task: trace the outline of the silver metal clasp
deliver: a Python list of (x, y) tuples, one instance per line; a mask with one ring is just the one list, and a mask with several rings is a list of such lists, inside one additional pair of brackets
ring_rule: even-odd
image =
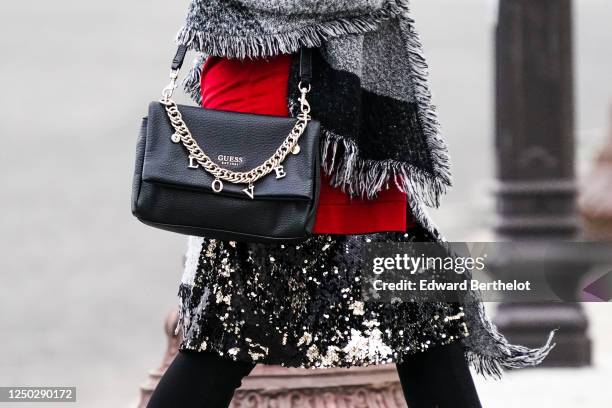
[(170, 99), (173, 93), (174, 89), (176, 89), (178, 85), (177, 82), (178, 74), (178, 70), (172, 70), (170, 74), (170, 82), (162, 91), (162, 102), (168, 102)]
[(310, 92), (311, 88), (310, 83), (306, 88), (301, 82), (297, 85), (301, 95), (299, 99), (300, 105), (300, 113), (297, 117), (301, 119), (307, 121), (311, 119), (309, 115), (311, 108), (309, 103), (305, 96)]

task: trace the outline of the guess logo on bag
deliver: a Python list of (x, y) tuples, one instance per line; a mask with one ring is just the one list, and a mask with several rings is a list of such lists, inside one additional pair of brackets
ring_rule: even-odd
[(241, 156), (236, 156), (219, 154), (217, 157), (218, 163), (222, 165), (231, 166), (238, 166), (244, 163), (245, 159)]
[[(217, 157), (218, 164), (226, 166), (237, 166), (241, 165), (245, 163), (245, 159), (241, 156), (235, 156), (219, 154)], [(192, 169), (196, 169), (200, 166), (198, 162), (194, 156), (190, 155), (189, 158), (189, 163), (188, 167)]]

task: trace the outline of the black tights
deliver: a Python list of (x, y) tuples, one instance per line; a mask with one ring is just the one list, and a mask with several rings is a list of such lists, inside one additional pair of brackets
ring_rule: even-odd
[[(179, 352), (175, 359), (161, 379), (146, 408), (228, 408), (235, 390), (240, 387), (242, 378), (248, 375), (255, 368), (253, 364), (229, 360), (209, 352)], [(457, 343), (408, 356), (403, 363), (396, 365), (405, 398), (410, 408), (474, 408), (481, 407), (478, 396), (461, 347)]]

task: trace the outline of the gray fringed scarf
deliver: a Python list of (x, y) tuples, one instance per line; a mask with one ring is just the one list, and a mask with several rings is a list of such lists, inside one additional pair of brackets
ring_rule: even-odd
[[(372, 198), (393, 182), (408, 195), (412, 213), (428, 236), (434, 239), (441, 239), (441, 235), (428, 217), (422, 204), (438, 207), (440, 195), (451, 185), (447, 148), (439, 135), (438, 125), (427, 82), (427, 68), (406, 0), (193, 0), (190, 6), (186, 22), (178, 35), (178, 42), (189, 46), (200, 53), (184, 83), (187, 92), (200, 103), (200, 71), (207, 55), (235, 58), (256, 58), (296, 52), (301, 46), (315, 47), (313, 88), (310, 97), (314, 117), (321, 122), (323, 135), (321, 153), (324, 170), (331, 178), (333, 184), (351, 195)], [(298, 74), (294, 68), (290, 84), (289, 107), (294, 116)]]
[[(427, 81), (427, 67), (420, 42), (408, 12), (408, 0), (192, 0), (185, 25), (178, 34), (178, 42), (196, 50), (198, 54), (192, 69), (184, 82), (186, 90), (199, 104), (200, 100), (200, 75), (203, 63), (208, 55), (230, 58), (260, 58), (285, 53), (294, 53), (304, 46), (318, 49), (314, 57), (314, 74), (310, 98), (314, 117), (321, 122), (323, 139), (321, 153), (324, 170), (331, 176), (332, 183), (351, 195), (372, 198), (392, 182), (409, 195), (410, 210), (421, 228), (414, 234), (424, 240), (445, 241), (435, 226), (429, 219), (423, 205), (438, 206), (440, 197), (451, 184), (447, 149), (439, 134), (438, 124)], [(537, 364), (543, 360), (553, 346), (550, 335), (544, 347), (533, 349), (509, 344), (488, 319), (477, 293), (469, 293), (473, 298), (465, 305), (467, 322), (471, 334), (464, 341), (469, 350), (468, 357), (479, 372), (498, 376), (503, 368), (518, 368)], [(295, 62), (290, 81), (289, 108), (294, 116), (297, 85), (297, 71)], [(201, 239), (191, 247), (186, 270), (192, 273), (201, 249)]]

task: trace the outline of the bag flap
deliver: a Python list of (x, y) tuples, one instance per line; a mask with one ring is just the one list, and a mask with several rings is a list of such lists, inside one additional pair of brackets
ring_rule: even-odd
[[(263, 163), (277, 150), (295, 125), (296, 119), (292, 118), (247, 114), (205, 109), (200, 107), (179, 105), (179, 110), (193, 137), (205, 154), (221, 167), (236, 171), (247, 171)], [(152, 102), (149, 107), (146, 147), (142, 177), (143, 181), (160, 183), (179, 188), (200, 190), (212, 192), (213, 177), (199, 166), (195, 169), (189, 168), (189, 153), (182, 143), (173, 143), (170, 138), (174, 131), (166, 113), (164, 105), (159, 102)], [(319, 123), (312, 120), (299, 140), (300, 152), (296, 155), (290, 153), (282, 164), (286, 175), (278, 180), (274, 171), (254, 183), (255, 199), (299, 199), (309, 200), (314, 198), (315, 177), (318, 173)], [(223, 189), (219, 194), (234, 195), (248, 199), (243, 190), (246, 184), (234, 184), (223, 180)]]

